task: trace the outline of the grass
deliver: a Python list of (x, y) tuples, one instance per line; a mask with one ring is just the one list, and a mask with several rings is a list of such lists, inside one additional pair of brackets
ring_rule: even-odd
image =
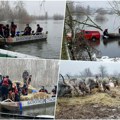
[(89, 95), (84, 97), (80, 97), (66, 98), (58, 98), (57, 111), (58, 112), (62, 109), (61, 106), (62, 104), (62, 106), (67, 105), (67, 106), (70, 105), (79, 105), (94, 104), (100, 104), (109, 106), (114, 107), (120, 106), (120, 99), (113, 98), (109, 95), (106, 93), (95, 93), (97, 94)]

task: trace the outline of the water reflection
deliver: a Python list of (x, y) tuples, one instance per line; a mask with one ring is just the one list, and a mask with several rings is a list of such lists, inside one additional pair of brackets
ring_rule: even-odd
[(89, 46), (96, 47), (100, 45), (100, 39), (94, 41), (90, 40), (87, 42), (91, 45)]
[(105, 15), (97, 14), (94, 19), (96, 22), (101, 24), (107, 22), (108, 20), (106, 16)]
[[(15, 115), (14, 114), (25, 116), (30, 116), (35, 117), (39, 115), (49, 115), (54, 116), (54, 114), (55, 104), (50, 104), (52, 105), (49, 105), (45, 106), (47, 105), (43, 106), (33, 106), (30, 108), (24, 108), (21, 113), (21, 111), (9, 111), (4, 109), (3, 108), (1, 112), (11, 114)], [(6, 115), (4, 116), (3, 114), (2, 118), (6, 117)]]

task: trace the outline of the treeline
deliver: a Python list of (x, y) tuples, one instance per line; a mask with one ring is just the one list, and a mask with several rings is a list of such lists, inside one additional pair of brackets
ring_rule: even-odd
[(89, 6), (89, 4), (86, 8), (85, 6), (80, 3), (82, 2), (77, 2), (73, 1), (75, 2), (70, 1), (70, 3), (68, 0), (68, 5), (71, 13), (74, 15), (91, 15), (92, 14), (93, 15), (95, 13), (103, 15), (106, 14), (113, 14), (113, 13), (112, 9), (96, 8), (98, 9), (96, 9)]
[(65, 76), (69, 75), (70, 76), (74, 78), (79, 78), (80, 77), (84, 78), (89, 77), (95, 77), (96, 75), (103, 78), (106, 77), (115, 77), (120, 78), (120, 73), (115, 71), (112, 73), (111, 74), (108, 72), (106, 67), (101, 65), (101, 66), (98, 67), (98, 72), (96, 73), (92, 73), (91, 69), (89, 68), (84, 69), (83, 71), (79, 72), (79, 74), (76, 74), (72, 75), (71, 73), (67, 73)]
[(60, 15), (56, 14), (53, 16), (52, 17), (48, 16), (48, 14), (46, 11), (45, 15), (39, 16), (33, 15), (29, 15), (28, 11), (26, 10), (25, 5), (23, 1), (17, 1), (13, 2), (13, 6), (11, 6), (9, 1), (0, 1), (0, 21), (7, 21), (5, 20), (10, 21), (17, 21), (21, 23), (28, 23), (32, 21), (37, 19), (38, 20), (52, 19), (56, 20), (56, 18), (61, 20), (62, 19), (64, 18)]
[(5, 20), (12, 21), (19, 20), (19, 22), (24, 22), (22, 23), (30, 22), (31, 18), (28, 13), (24, 6), (24, 3), (22, 1), (18, 1), (14, 2), (14, 7), (11, 7), (9, 1), (0, 1), (0, 21), (7, 21)]
[(49, 16), (46, 14), (44, 15), (36, 16), (32, 16), (31, 15), (32, 19), (37, 20), (46, 20), (50, 19), (59, 20), (63, 20), (64, 19), (63, 15), (57, 14), (52, 15), (54, 16)]

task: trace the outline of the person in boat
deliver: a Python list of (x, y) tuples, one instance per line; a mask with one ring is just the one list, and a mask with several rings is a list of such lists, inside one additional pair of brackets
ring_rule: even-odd
[(15, 96), (15, 101), (20, 101), (20, 96), (16, 85), (12, 88), (14, 88)]
[(55, 97), (57, 92), (57, 86), (54, 86), (54, 89), (52, 89), (52, 93), (53, 93), (52, 97)]
[(46, 90), (44, 86), (42, 86), (42, 87), (39, 91), (39, 92), (43, 92), (48, 93), (47, 88)]
[(7, 38), (10, 36), (10, 29), (8, 23), (7, 25), (3, 27), (3, 32), (4, 30), (3, 34), (4, 32), (4, 37)]
[(0, 72), (0, 84), (2, 82), (3, 78), (2, 74)]
[(9, 93), (8, 87), (9, 85), (8, 78), (5, 77), (3, 80), (1, 89), (2, 99), (3, 100), (7, 99), (8, 97), (8, 91)]
[(4, 25), (2, 24), (0, 24), (0, 34), (3, 38), (4, 34), (3, 33), (3, 29)]
[(34, 29), (32, 32), (32, 35), (35, 35)]
[(6, 76), (6, 77), (8, 80), (8, 90), (11, 90), (12, 88), (12, 82), (9, 78), (9, 76)]
[(38, 35), (42, 33), (43, 29), (42, 26), (41, 28), (39, 24), (37, 24), (36, 36), (37, 35)]
[(14, 22), (11, 22), (10, 30), (11, 32), (11, 37), (15, 37), (15, 36), (17, 25), (14, 24)]
[(23, 81), (25, 83), (27, 83), (27, 80), (29, 76), (29, 74), (27, 70), (25, 70), (22, 75)]
[(1, 96), (1, 92), (2, 80), (3, 80), (2, 77), (3, 79), (1, 72), (0, 75), (0, 98)]
[(20, 97), (18, 91), (18, 90), (15, 84), (14, 83), (10, 91), (9, 92), (9, 99), (11, 99), (13, 101), (20, 101)]
[(25, 82), (22, 88), (22, 94), (24, 95), (28, 95), (28, 87), (26, 83)]
[(109, 37), (108, 30), (109, 29), (105, 29), (103, 33), (103, 37)]
[(30, 75), (27, 81), (28, 85), (30, 85), (32, 77), (32, 75)]
[(24, 35), (31, 35), (31, 30), (32, 30), (30, 26), (28, 25), (30, 24), (26, 24), (26, 28), (25, 28), (23, 36)]
[(15, 101), (15, 91), (13, 87), (13, 85), (11, 89), (9, 92), (8, 98), (12, 100), (13, 101)]
[(118, 32), (120, 35), (120, 29), (119, 27)]
[(17, 81), (16, 86), (17, 88), (19, 93), (21, 93), (21, 89), (19, 81), (18, 83)]

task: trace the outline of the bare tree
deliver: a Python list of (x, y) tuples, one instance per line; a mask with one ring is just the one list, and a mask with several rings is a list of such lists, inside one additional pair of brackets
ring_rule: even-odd
[(103, 30), (94, 22), (93, 22), (89, 16), (86, 16), (86, 20), (82, 21), (82, 22), (79, 20), (75, 19), (74, 14), (73, 16), (73, 12), (72, 14), (69, 7), (69, 4), (71, 4), (71, 2), (68, 3), (67, 1), (66, 8), (65, 24), (64, 27), (64, 34), (66, 37), (68, 32), (69, 33), (70, 31), (71, 35), (71, 42), (69, 44), (69, 51), (71, 58), (71, 59), (76, 60), (82, 59), (83, 60), (92, 60), (92, 54), (95, 53), (99, 54), (97, 50), (91, 46), (90, 45), (85, 39), (83, 36), (80, 40), (78, 35), (77, 33), (78, 29), (79, 31), (84, 29), (85, 26), (93, 27), (98, 29)]
[(10, 6), (9, 1), (0, 1), (0, 20), (7, 20), (5, 19), (10, 20), (11, 20), (11, 16), (13, 16), (13, 12)]
[(15, 7), (14, 11), (16, 11), (15, 14), (16, 17), (19, 21), (20, 22), (30, 23), (29, 22), (30, 17), (29, 19), (30, 16), (28, 14), (27, 10), (25, 9), (25, 5), (23, 1), (19, 1), (15, 2)]
[(84, 78), (88, 77), (92, 77), (93, 75), (90, 69), (91, 68), (87, 68), (82, 71), (84, 72), (80, 72), (80, 76), (82, 77), (86, 77)]
[(107, 71), (105, 67), (101, 65), (99, 68), (100, 74), (102, 78), (106, 77), (107, 75)]
[(115, 13), (113, 14), (118, 14), (116, 15), (120, 16), (120, 1), (115, 0), (110, 2), (109, 3), (111, 7), (113, 9), (111, 10)]
[(84, 76), (87, 77), (92, 77), (92, 73), (90, 69), (91, 68), (86, 68), (84, 71)]

